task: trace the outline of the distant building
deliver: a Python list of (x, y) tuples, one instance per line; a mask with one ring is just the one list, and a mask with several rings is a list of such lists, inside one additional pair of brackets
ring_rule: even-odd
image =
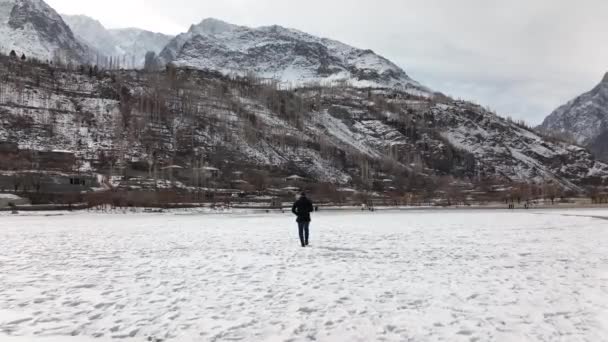
[(33, 172), (35, 171), (23, 172), (16, 172), (7, 171), (5, 172), (0, 172), (0, 191), (10, 191), (40, 193), (78, 193), (92, 191), (101, 186), (98, 178), (96, 174), (80, 173), (76, 174), (59, 172), (48, 171)]
[(286, 177), (285, 180), (287, 182), (302, 182), (308, 180), (304, 177), (302, 177), (298, 175), (291, 175), (293, 176)]
[(230, 184), (232, 188), (237, 189), (243, 190), (248, 188), (250, 186), (249, 182), (240, 179), (236, 179), (231, 181)]
[(170, 179), (171, 181), (175, 178), (174, 177), (178, 176), (181, 171), (184, 170), (184, 167), (177, 165), (170, 165), (168, 166), (162, 167), (161, 169), (164, 174), (166, 178)]
[(217, 179), (221, 176), (221, 172), (220, 169), (213, 167), (208, 166), (206, 167), (201, 168), (201, 172), (205, 178), (210, 179)]
[(284, 194), (296, 194), (300, 192), (300, 188), (291, 186), (290, 187), (286, 187), (281, 189), (281, 190), (283, 193)]

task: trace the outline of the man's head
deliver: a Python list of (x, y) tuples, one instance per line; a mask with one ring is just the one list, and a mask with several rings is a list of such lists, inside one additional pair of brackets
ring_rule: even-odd
[(300, 195), (300, 197), (306, 197), (306, 193), (305, 192), (301, 192)]

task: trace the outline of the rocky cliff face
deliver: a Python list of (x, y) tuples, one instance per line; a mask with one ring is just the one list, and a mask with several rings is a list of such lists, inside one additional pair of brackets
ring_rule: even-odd
[(391, 88), (421, 95), (431, 92), (412, 79), (400, 68), (393, 63), (369, 50), (358, 49), (330, 39), (320, 38), (296, 30), (275, 26), (252, 28), (233, 25), (214, 19), (206, 19), (197, 25), (193, 25), (187, 33), (183, 33), (172, 40), (161, 53), (159, 60), (160, 65), (170, 63), (176, 66), (219, 71), (224, 74), (244, 75), (251, 72), (259, 77), (278, 80), (287, 85), (299, 86), (315, 83), (326, 85), (345, 83), (355, 87)]
[(540, 128), (544, 130), (572, 135), (579, 144), (587, 144), (602, 133), (607, 128), (608, 120), (608, 74), (606, 74), (601, 82), (589, 92), (583, 94), (557, 109), (545, 119)]
[(44, 60), (59, 60), (66, 62), (86, 63), (92, 60), (95, 53), (87, 46), (78, 41), (71, 30), (57, 13), (42, 0), (0, 0), (0, 46), (5, 54), (14, 49), (18, 55), (24, 54), (28, 57), (34, 57)]
[(577, 143), (587, 147), (598, 157), (608, 161), (608, 149), (606, 148), (608, 141), (608, 72), (599, 84), (590, 91), (585, 93), (560, 107), (547, 117), (539, 128), (540, 130), (558, 134), (573, 138)]

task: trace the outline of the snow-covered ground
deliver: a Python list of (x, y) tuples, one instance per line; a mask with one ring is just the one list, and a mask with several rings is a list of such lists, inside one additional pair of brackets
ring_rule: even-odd
[(83, 213), (63, 216), (1, 216), (0, 221), (0, 340), (10, 342), (37, 341), (108, 341), (116, 338), (125, 341), (462, 341), (607, 341), (608, 337), (608, 225), (608, 210), (562, 211), (427, 211), (359, 213), (328, 212), (315, 215), (312, 230), (312, 248), (299, 248), (292, 216), (285, 214), (234, 214), (218, 215), (154, 214), (108, 215)]

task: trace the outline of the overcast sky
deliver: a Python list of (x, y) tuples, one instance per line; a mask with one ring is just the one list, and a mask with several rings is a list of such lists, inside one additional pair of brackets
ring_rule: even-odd
[(335, 39), (362, 48), (369, 48), (399, 64), (413, 78), (437, 91), (476, 102), (494, 109), (500, 114), (537, 124), (556, 107), (596, 85), (608, 69), (608, 21), (604, 18), (608, 10), (608, 0), (512, 0), (508, 1), (476, 0), (314, 0), (298, 1), (276, 0), (45, 0), (60, 13), (89, 15), (99, 20), (108, 28), (138, 27), (160, 32), (176, 34), (187, 30), (190, 25), (210, 16), (236, 24), (249, 26), (280, 25)]

